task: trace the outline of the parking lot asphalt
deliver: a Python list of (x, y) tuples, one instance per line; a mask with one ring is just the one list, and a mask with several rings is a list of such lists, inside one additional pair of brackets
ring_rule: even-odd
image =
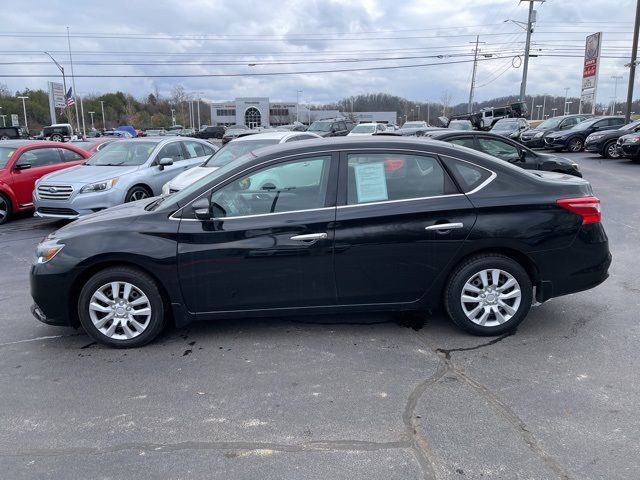
[(45, 326), (31, 317), (28, 272), (36, 243), (61, 223), (26, 216), (0, 228), (0, 477), (10, 479), (162, 478), (287, 479), (623, 479), (640, 478), (640, 381), (640, 280), (640, 210), (637, 206), (640, 183), (640, 164), (624, 160), (605, 160), (590, 154), (566, 154), (577, 161), (603, 203), (603, 219), (614, 258), (609, 280), (593, 290), (559, 298), (534, 309), (515, 334), (496, 338), (474, 338), (457, 329), (442, 316), (377, 314), (222, 321), (169, 330), (157, 341), (141, 349), (114, 350), (98, 346), (80, 330)]

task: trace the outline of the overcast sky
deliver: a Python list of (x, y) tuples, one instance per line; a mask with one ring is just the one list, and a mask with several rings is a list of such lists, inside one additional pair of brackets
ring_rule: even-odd
[[(177, 83), (211, 101), (229, 100), (239, 96), (267, 96), (274, 100), (295, 100), (297, 90), (302, 90), (301, 102), (325, 103), (361, 93), (384, 92), (419, 101), (438, 101), (447, 89), (454, 103), (467, 101), (472, 69), (472, 41), (480, 34), (481, 54), (492, 55), (478, 64), (476, 100), (518, 93), (522, 70), (518, 54), (524, 50), (525, 31), (507, 19), (526, 21), (528, 3), (515, 0), (264, 0), (258, 1), (202, 0), (162, 1), (150, 0), (94, 2), (71, 0), (26, 1), (17, 8), (3, 9), (0, 30), (0, 81), (14, 90), (26, 87), (46, 89), (46, 81), (60, 79), (57, 68), (42, 52), (49, 51), (70, 74), (66, 27), (70, 27), (77, 90), (83, 94), (121, 90), (140, 97), (156, 90), (166, 96)], [(542, 56), (531, 58), (527, 93), (564, 95), (565, 87), (570, 87), (569, 95), (579, 95), (585, 35), (602, 30), (604, 57), (625, 57), (601, 59), (598, 102), (609, 102), (614, 88), (613, 74), (625, 76), (618, 86), (618, 99), (625, 97), (630, 53), (635, 2), (631, 0), (547, 0), (544, 4), (536, 3), (538, 21), (531, 41)], [(180, 75), (212, 75), (329, 70), (352, 69), (357, 71), (274, 76), (185, 78)], [(176, 75), (170, 78), (85, 78), (81, 75), (154, 75)], [(399, 69), (367, 70), (361, 69), (435, 63), (443, 64)], [(10, 78), (10, 74), (48, 75), (52, 78)], [(24, 62), (21, 66), (6, 63)]]

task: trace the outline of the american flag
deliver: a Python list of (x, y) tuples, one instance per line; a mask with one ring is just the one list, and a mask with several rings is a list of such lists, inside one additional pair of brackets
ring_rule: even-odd
[(76, 104), (72, 95), (72, 88), (71, 86), (65, 96), (66, 100), (66, 103), (67, 107), (70, 107)]

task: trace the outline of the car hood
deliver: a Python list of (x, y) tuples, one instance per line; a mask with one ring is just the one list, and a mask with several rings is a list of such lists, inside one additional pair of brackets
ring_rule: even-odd
[(72, 236), (86, 229), (90, 229), (94, 230), (103, 227), (106, 229), (118, 228), (124, 224), (129, 224), (135, 221), (139, 216), (150, 213), (145, 210), (145, 206), (149, 204), (158, 197), (153, 198), (148, 198), (135, 202), (130, 202), (106, 209), (89, 215), (83, 216), (56, 231), (49, 238), (63, 238)]
[(84, 184), (106, 180), (128, 174), (137, 170), (141, 166), (100, 166), (79, 165), (45, 175), (41, 181), (48, 183), (52, 182), (70, 184)]
[(191, 184), (209, 174), (217, 170), (220, 167), (203, 167), (199, 166), (190, 169), (178, 175), (172, 179), (169, 183), (170, 188), (181, 189)]
[(351, 132), (346, 135), (348, 136), (371, 136), (374, 134), (372, 133), (357, 133)]
[(576, 162), (568, 158), (555, 155), (551, 154), (541, 153), (537, 153), (536, 151), (536, 155), (543, 159), (551, 161), (555, 161), (557, 163), (561, 163), (569, 165), (572, 165), (576, 163)]

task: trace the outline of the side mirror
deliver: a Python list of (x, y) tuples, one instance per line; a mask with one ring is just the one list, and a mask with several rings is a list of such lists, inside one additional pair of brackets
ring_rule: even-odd
[(525, 162), (526, 160), (526, 151), (524, 150), (519, 150), (519, 161)]
[(211, 220), (212, 216), (210, 209), (210, 200), (206, 198), (201, 198), (192, 203), (191, 207), (194, 212), (195, 216), (198, 220)]
[(14, 166), (15, 170), (22, 170), (29, 169), (33, 166), (29, 163), (19, 163)]
[(161, 170), (162, 170), (167, 166), (173, 165), (173, 163), (174, 163), (172, 158), (167, 157), (159, 160), (158, 165), (160, 169)]

